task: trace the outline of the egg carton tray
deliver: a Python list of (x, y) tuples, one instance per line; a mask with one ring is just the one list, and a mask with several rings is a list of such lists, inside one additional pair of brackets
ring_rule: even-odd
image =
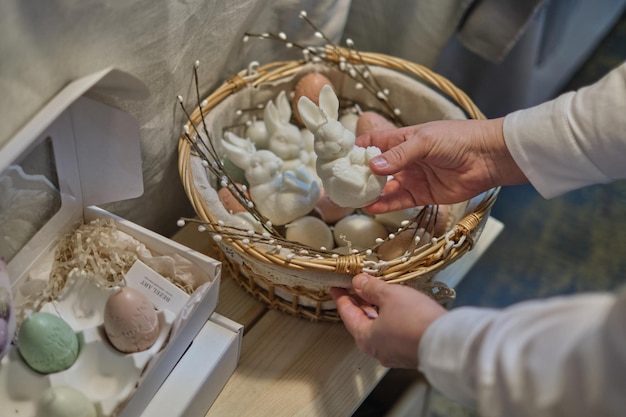
[(58, 316), (64, 319), (76, 333), (79, 341), (79, 354), (73, 365), (64, 371), (48, 374), (42, 374), (30, 368), (21, 357), (17, 347), (13, 346), (0, 363), (0, 401), (3, 411), (2, 415), (35, 416), (39, 399), (44, 391), (51, 387), (68, 386), (81, 392), (94, 404), (99, 417), (115, 416), (136, 390), (150, 365), (166, 344), (175, 319), (174, 313), (163, 310), (157, 312), (160, 328), (160, 333), (154, 344), (147, 350), (134, 353), (124, 353), (118, 350), (109, 342), (103, 327), (103, 315), (105, 303), (112, 289), (100, 289), (88, 281), (76, 281), (70, 291), (62, 298), (44, 305), (41, 310)]

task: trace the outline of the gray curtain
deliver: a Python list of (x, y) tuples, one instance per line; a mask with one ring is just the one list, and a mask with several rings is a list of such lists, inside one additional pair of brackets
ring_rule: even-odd
[[(625, 0), (533, 1), (407, 0), (237, 0), (195, 0), (175, 1), (153, 0), (103, 1), (51, 0), (5, 0), (0, 3), (0, 146), (4, 145), (36, 112), (70, 81), (112, 65), (136, 76), (150, 88), (149, 99), (134, 102), (106, 97), (99, 98), (129, 112), (139, 120), (141, 128), (145, 193), (139, 198), (105, 206), (121, 216), (165, 235), (175, 232), (178, 216), (192, 214), (177, 174), (177, 141), (184, 119), (176, 104), (175, 96), (192, 97), (192, 65), (200, 60), (201, 92), (207, 94), (227, 78), (245, 67), (252, 60), (266, 62), (299, 57), (281, 44), (269, 41), (241, 42), (244, 32), (284, 31), (290, 38), (305, 41), (313, 39), (311, 30), (297, 17), (300, 10), (307, 10), (309, 16), (335, 43), (351, 36), (359, 49), (380, 52), (398, 56), (433, 67), (468, 92), (488, 115), (528, 105), (552, 93), (545, 85), (556, 86), (576, 67), (623, 9)], [(553, 58), (559, 55), (559, 72)]]

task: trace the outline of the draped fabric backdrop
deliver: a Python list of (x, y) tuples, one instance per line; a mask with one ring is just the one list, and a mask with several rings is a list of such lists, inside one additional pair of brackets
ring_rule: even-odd
[[(563, 83), (623, 8), (624, 0), (580, 0), (568, 1), (512, 0), (490, 1), (454, 0), (237, 0), (192, 0), (172, 1), (156, 0), (100, 1), (54, 0), (45, 2), (32, 0), (3, 0), (0, 8), (0, 147), (10, 139), (43, 105), (72, 80), (110, 66), (116, 67), (137, 77), (148, 86), (151, 95), (143, 101), (116, 100), (113, 96), (99, 98), (134, 115), (139, 121), (141, 128), (145, 193), (139, 198), (112, 204), (105, 207), (122, 216), (165, 235), (175, 232), (178, 216), (193, 214), (177, 174), (177, 142), (185, 117), (177, 107), (176, 96), (180, 93), (192, 103), (192, 68), (195, 61), (200, 60), (201, 93), (205, 95), (252, 60), (264, 63), (282, 59), (298, 59), (298, 54), (279, 43), (263, 40), (242, 41), (244, 32), (284, 31), (292, 40), (314, 41), (310, 28), (297, 17), (300, 10), (306, 10), (311, 18), (336, 44), (351, 36), (359, 49), (383, 52), (412, 60), (435, 68), (477, 98), (478, 104), (495, 113), (530, 105), (546, 98)], [(552, 67), (546, 69), (547, 56), (537, 70), (537, 53), (548, 28), (559, 32), (550, 41), (570, 45), (556, 73)], [(576, 27), (581, 34), (580, 22), (589, 27), (584, 41), (566, 42)], [(492, 81), (500, 77), (500, 84), (523, 86), (509, 91), (485, 80), (485, 75)], [(535, 83), (537, 73), (542, 75), (541, 84)], [(529, 96), (528, 91), (540, 93)]]

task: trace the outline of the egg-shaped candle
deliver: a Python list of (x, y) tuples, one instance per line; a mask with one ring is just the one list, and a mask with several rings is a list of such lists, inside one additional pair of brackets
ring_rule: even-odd
[(417, 222), (416, 228), (423, 228), (429, 232), (433, 236), (438, 237), (445, 233), (447, 229), (449, 220), (448, 209), (447, 205), (441, 205), (437, 206), (416, 207), (374, 215), (374, 218), (386, 226), (392, 228), (399, 228), (406, 221), (416, 218)]
[(319, 95), (321, 90), (324, 85), (329, 85), (334, 88), (332, 82), (323, 74), (316, 72), (312, 72), (303, 76), (297, 83), (294, 89), (294, 95), (292, 105), (294, 115), (299, 122), (301, 121), (297, 104), (300, 98), (304, 96), (312, 100), (315, 104), (319, 104)]
[(36, 417), (97, 417), (97, 412), (93, 403), (81, 392), (69, 386), (54, 386), (45, 390), (38, 401)]
[(246, 137), (250, 139), (255, 145), (257, 149), (264, 149), (268, 147), (269, 143), (269, 134), (267, 130), (266, 126), (263, 120), (253, 120), (247, 127), (245, 133)]
[(405, 221), (413, 219), (417, 215), (421, 209), (421, 207), (413, 207), (405, 209), (378, 214), (374, 215), (375, 219), (386, 226), (392, 228), (399, 228)]
[(381, 244), (377, 251), (378, 256), (383, 260), (387, 261), (404, 256), (409, 256), (413, 255), (413, 251), (420, 247), (425, 245), (430, 242), (431, 235), (423, 229), (407, 229), (397, 235), (393, 238)]
[[(227, 211), (232, 214), (242, 212), (246, 212), (247, 210), (228, 188), (224, 187), (218, 191), (218, 196), (222, 204)], [(236, 184), (239, 189), (243, 188), (241, 184)], [(249, 198), (248, 193), (245, 191), (245, 195)]]
[(349, 207), (342, 207), (333, 202), (322, 188), (320, 198), (316, 204), (314, 208), (315, 212), (320, 216), (323, 221), (330, 224), (335, 223), (345, 217), (353, 213), (357, 209)]
[(358, 249), (364, 249), (373, 246), (378, 238), (386, 238), (388, 235), (387, 229), (380, 223), (370, 216), (357, 214), (353, 214), (342, 219), (336, 224), (333, 231), (336, 243), (340, 246), (351, 246)]
[(25, 318), (18, 331), (18, 350), (22, 358), (32, 369), (45, 374), (62, 371), (72, 366), (78, 357), (79, 349), (79, 342), (76, 334), (66, 321), (55, 315), (44, 312), (36, 312)]
[(310, 216), (305, 216), (286, 225), (286, 229), (285, 236), (288, 240), (304, 244), (316, 249), (323, 247), (329, 250), (333, 248), (334, 244), (333, 236), (330, 227), (323, 221), (316, 217)]
[(118, 287), (113, 290), (106, 302), (104, 314), (104, 327), (106, 335), (113, 346), (121, 352), (130, 353), (147, 350), (153, 345), (159, 336), (160, 328), (156, 310), (152, 302), (142, 293), (135, 289), (127, 287)]
[(373, 111), (367, 111), (360, 114), (357, 122), (356, 123), (356, 135), (358, 136), (369, 132), (376, 131), (380, 131), (394, 129), (396, 126), (389, 120), (385, 117), (380, 114)]

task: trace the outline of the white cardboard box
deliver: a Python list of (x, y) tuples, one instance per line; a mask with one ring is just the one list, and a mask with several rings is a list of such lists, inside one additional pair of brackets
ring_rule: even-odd
[[(177, 395), (176, 403), (181, 410), (208, 408), (221, 388), (226, 382), (238, 362), (242, 327), (226, 319), (217, 318), (207, 321), (215, 309), (218, 300), (221, 263), (99, 208), (94, 205), (137, 197), (143, 193), (138, 122), (129, 114), (84, 96), (85, 92), (101, 89), (116, 92), (118, 96), (139, 98), (146, 95), (146, 88), (131, 76), (115, 69), (107, 69), (77, 80), (67, 86), (0, 150), (0, 175), (10, 171), (14, 178), (26, 184), (41, 184), (45, 187), (56, 187), (43, 176), (26, 174), (16, 164), (45, 144), (57, 178), (60, 207), (26, 242), (17, 243), (19, 251), (12, 253), (7, 269), (14, 293), (29, 279), (33, 270), (43, 271), (50, 262), (59, 237), (67, 233), (83, 221), (88, 222), (96, 218), (112, 218), (117, 229), (130, 235), (144, 244), (155, 255), (179, 254), (197, 266), (206, 276), (202, 277), (203, 285), (191, 295), (187, 304), (175, 319), (180, 325), (173, 336), (150, 359), (150, 365), (143, 369), (139, 384), (130, 397), (124, 399), (114, 414), (123, 417), (140, 416), (158, 390), (160, 398)], [(34, 390), (64, 379), (39, 374), (18, 363), (21, 359), (15, 349), (5, 356), (0, 364), (0, 394), (5, 400), (0, 402), (0, 416), (35, 416), (36, 393), (15, 395), (19, 375), (27, 376)], [(188, 393), (203, 390), (203, 398), (170, 394), (167, 389), (172, 383), (162, 385), (183, 355), (187, 360), (180, 363), (185, 366), (200, 349), (207, 349), (202, 356), (202, 368), (196, 368), (197, 387), (187, 382)], [(2, 237), (5, 248), (13, 244), (6, 233)], [(179, 415), (148, 412), (142, 415)], [(53, 382), (37, 383), (42, 378), (48, 378)], [(100, 416), (105, 415), (99, 407)]]
[(237, 366), (242, 340), (243, 326), (214, 312), (210, 319), (196, 337), (187, 351), (173, 370), (140, 417), (203, 417), (217, 397), (226, 382)]

